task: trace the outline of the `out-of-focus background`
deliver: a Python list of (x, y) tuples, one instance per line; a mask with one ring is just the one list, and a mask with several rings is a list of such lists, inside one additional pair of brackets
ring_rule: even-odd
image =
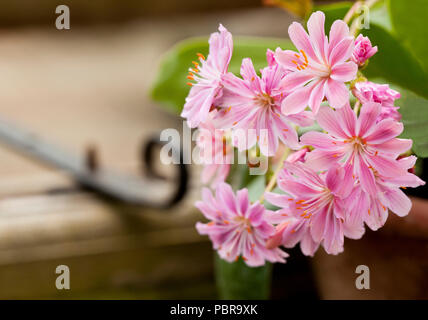
[[(83, 154), (88, 147), (96, 148), (101, 166), (138, 174), (140, 167), (139, 153), (141, 144), (146, 138), (164, 128), (182, 128), (182, 122), (177, 115), (167, 112), (150, 99), (148, 92), (155, 78), (162, 55), (178, 41), (194, 36), (207, 36), (222, 23), (235, 35), (286, 37), (289, 24), (297, 18), (278, 8), (263, 7), (260, 0), (173, 1), (51, 0), (14, 0), (0, 3), (0, 116), (28, 130), (77, 154)], [(213, 272), (213, 253), (208, 239), (197, 234), (193, 226), (201, 216), (192, 205), (199, 196), (198, 168), (191, 168), (192, 175), (189, 194), (178, 206), (165, 211), (146, 208), (132, 208), (103, 199), (91, 192), (80, 189), (67, 175), (21, 156), (0, 145), (0, 298), (91, 298), (128, 299), (217, 298)], [(428, 289), (426, 236), (401, 239), (392, 231), (380, 235), (369, 233), (359, 242), (347, 240), (345, 253), (336, 257), (326, 255), (320, 250), (314, 260), (303, 257), (298, 249), (291, 252), (292, 257), (286, 265), (275, 266), (272, 298), (404, 298), (421, 296), (423, 288)], [(355, 288), (355, 267), (361, 264), (370, 265), (372, 272), (372, 290), (360, 291)], [(55, 7), (66, 4), (70, 7), (71, 30), (57, 30)], [(70, 267), (71, 290), (57, 290), (55, 269), (59, 264)], [(417, 259), (407, 248), (418, 248)], [(381, 277), (387, 271), (389, 278)]]

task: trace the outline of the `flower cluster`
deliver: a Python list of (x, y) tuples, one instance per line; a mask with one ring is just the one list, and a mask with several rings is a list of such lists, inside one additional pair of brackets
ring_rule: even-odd
[[(182, 114), (190, 127), (200, 129), (197, 143), (205, 157), (202, 180), (216, 190), (215, 197), (207, 187), (202, 192), (203, 200), (195, 204), (210, 222), (206, 224), (198, 223), (196, 227), (200, 234), (208, 235), (222, 259), (232, 262), (241, 257), (250, 266), (264, 265), (265, 261), (284, 262), (287, 254), (278, 247), (292, 248), (299, 243), (303, 254), (312, 256), (321, 245), (328, 254), (337, 254), (343, 251), (345, 237), (358, 239), (364, 234), (366, 226), (375, 231), (385, 224), (389, 211), (401, 216), (408, 215), (412, 203), (401, 189), (425, 184), (411, 172), (417, 158), (410, 154), (412, 140), (397, 138), (403, 130), (400, 113), (394, 103), (401, 95), (386, 84), (380, 85), (365, 80), (360, 71), (377, 51), (368, 38), (360, 35), (355, 39), (350, 33), (347, 24), (340, 20), (334, 22), (327, 38), (324, 28), (325, 16), (319, 11), (312, 14), (307, 23), (308, 32), (297, 21), (289, 26), (289, 36), (297, 50), (268, 50), (266, 67), (257, 72), (250, 58), (243, 59), (239, 76), (228, 72), (233, 49), (232, 35), (221, 24), (218, 32), (211, 35), (208, 58), (198, 53), (199, 60), (189, 71), (188, 79), (191, 86)], [(249, 201), (248, 190), (244, 188), (234, 193), (230, 185), (224, 182), (229, 174), (235, 146), (239, 152), (255, 152), (272, 160), (268, 162), (277, 166), (260, 200), (253, 203)], [(316, 121), (321, 131), (309, 130), (299, 137), (296, 128), (311, 126)], [(277, 207), (276, 211), (267, 210), (262, 203), (264, 199)], [(271, 192), (276, 184), (281, 193)], [(242, 143), (242, 131), (247, 132)]]

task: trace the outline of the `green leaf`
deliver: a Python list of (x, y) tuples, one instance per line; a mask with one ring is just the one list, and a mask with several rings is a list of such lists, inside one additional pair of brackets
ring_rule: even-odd
[[(401, 93), (401, 98), (395, 101), (395, 105), (400, 107), (399, 111), (402, 116), (402, 120), (404, 127), (403, 133), (400, 136), (400, 138), (413, 139), (412, 151), (418, 156), (423, 158), (428, 157), (428, 100), (415, 94), (412, 92), (396, 85), (390, 85), (391, 88)], [(385, 79), (378, 78), (374, 79), (369, 79), (373, 82), (381, 84), (386, 83)]]
[(428, 76), (424, 72), (419, 64), (405, 47), (390, 33), (383, 28), (373, 23), (371, 23), (370, 29), (362, 30), (362, 33), (370, 38), (372, 44), (378, 46), (378, 52), (371, 58), (367, 68), (363, 70), (364, 75), (368, 77), (379, 77), (383, 78), (388, 82), (392, 82), (402, 87), (413, 91), (421, 96), (428, 97)]
[(401, 137), (404, 138), (409, 138), (413, 140), (413, 146), (412, 148), (416, 155), (420, 157), (428, 157), (428, 100), (409, 91), (397, 89), (401, 94), (401, 98), (396, 101), (396, 105), (400, 107), (399, 111), (402, 115), (402, 121), (404, 125), (404, 131)]
[[(346, 14), (351, 7), (353, 3), (349, 1), (342, 1), (344, 2), (331, 3), (333, 4), (320, 5), (316, 6), (313, 8), (313, 12), (317, 11), (321, 11), (324, 12), (326, 17), (325, 22), (325, 28), (327, 31), (330, 30), (331, 26), (335, 20), (342, 19), (343, 19)], [(308, 20), (310, 15), (306, 17), (306, 21)]]
[(257, 201), (260, 198), (264, 191), (266, 186), (265, 179), (265, 175), (259, 175), (254, 178), (248, 186), (241, 186), (243, 187), (247, 187), (248, 189), (249, 196), (249, 200), (253, 202)]
[(215, 263), (216, 281), (220, 296), (220, 299), (237, 299), (241, 300), (268, 299), (270, 294), (271, 274), (272, 266), (269, 262), (260, 267), (250, 267), (246, 265), (244, 261), (240, 259), (236, 262), (230, 263), (220, 258), (216, 252), (215, 255)]
[(369, 14), (369, 18), (370, 22), (382, 27), (389, 32), (393, 31), (392, 30), (392, 25), (390, 15), (389, 16), (388, 4), (387, 0), (384, 0), (377, 2), (374, 6), (370, 8)]
[(410, 1), (406, 0), (389, 0), (389, 10), (394, 31), (395, 31), (400, 40), (414, 55), (424, 68), (425, 72), (428, 72), (428, 45), (427, 41), (428, 37), (428, 29), (426, 26), (428, 15), (428, 0), (414, 0)]
[[(208, 37), (203, 38), (194, 38), (183, 41), (174, 46), (165, 56), (161, 62), (160, 68), (158, 74), (151, 91), (151, 95), (154, 100), (160, 102), (171, 111), (178, 113), (181, 111), (186, 97), (189, 91), (186, 78), (188, 70), (192, 65), (192, 61), (196, 59), (196, 53), (201, 53), (207, 56), (208, 52)], [(256, 71), (267, 65), (266, 58), (266, 50), (269, 48), (273, 50), (279, 46), (283, 49), (295, 49), (290, 41), (282, 39), (239, 37), (234, 37), (234, 50), (229, 69), (232, 73), (239, 74), (241, 63), (243, 58), (250, 57), (254, 64)]]

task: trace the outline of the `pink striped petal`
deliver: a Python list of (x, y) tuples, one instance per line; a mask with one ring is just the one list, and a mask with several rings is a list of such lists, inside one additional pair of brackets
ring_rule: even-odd
[(308, 233), (306, 233), (302, 238), (300, 245), (301, 250), (304, 255), (313, 257), (315, 252), (318, 250), (319, 246), (320, 243), (313, 240), (312, 236)]
[(327, 134), (315, 131), (311, 131), (306, 133), (301, 136), (301, 143), (305, 145), (309, 145), (318, 148), (331, 151), (336, 151), (337, 149), (341, 147), (339, 146), (337, 141)]
[(357, 170), (358, 177), (361, 183), (362, 188), (367, 192), (372, 195), (376, 195), (378, 191), (375, 181), (375, 179), (374, 175), (372, 171), (367, 165), (366, 163), (357, 157), (355, 159)]
[(344, 107), (337, 110), (336, 113), (340, 121), (343, 125), (343, 130), (346, 134), (346, 135), (351, 137), (356, 136), (357, 117), (356, 117), (355, 113), (351, 108), (349, 104), (350, 103), (346, 103)]
[(314, 75), (304, 70), (302, 71), (298, 71), (292, 72), (286, 75), (281, 81), (280, 87), (282, 87), (286, 92), (290, 92), (295, 90), (295, 89), (303, 86), (311, 80), (314, 79)]
[(309, 168), (310, 168), (314, 170), (319, 171), (325, 170), (329, 168), (334, 164), (340, 159), (341, 159), (342, 155), (341, 153), (333, 151), (326, 151), (318, 149), (316, 149), (306, 154), (305, 163)]
[(347, 60), (351, 57), (354, 47), (354, 41), (353, 37), (348, 37), (344, 38), (333, 48), (329, 57), (329, 61), (330, 65), (335, 65), (339, 63), (343, 62)]
[(362, 105), (357, 123), (357, 132), (360, 137), (364, 137), (375, 126), (377, 118), (380, 113), (381, 109), (381, 105), (377, 103), (370, 102)]
[(245, 81), (246, 79), (249, 84), (250, 89), (254, 91), (259, 92), (261, 91), (260, 80), (255, 70), (252, 62), (250, 58), (246, 58), (242, 60), (241, 70), (240, 71), (242, 76)]
[(341, 63), (334, 65), (331, 71), (331, 73), (330, 77), (335, 80), (343, 82), (347, 82), (352, 80), (355, 79), (358, 70), (358, 66), (353, 62), (350, 61)]
[(396, 214), (401, 217), (406, 216), (409, 212), (411, 208), (412, 204), (410, 200), (401, 190), (397, 189), (389, 189), (385, 194), (386, 205), (387, 205), (390, 210)]
[(317, 11), (311, 15), (307, 23), (308, 30), (310, 39), (313, 46), (317, 55), (321, 61), (325, 61), (326, 59), (325, 44), (326, 46), (326, 39), (324, 27), (325, 20), (325, 16), (323, 12)]
[(329, 102), (332, 107), (336, 108), (340, 108), (344, 106), (348, 101), (349, 103), (349, 92), (347, 88), (343, 82), (340, 82), (335, 80), (331, 78), (329, 78), (326, 84), (326, 95)]
[(310, 95), (309, 101), (308, 103), (314, 115), (316, 115), (317, 114), (320, 107), (322, 101), (325, 95), (325, 81), (321, 80), (314, 85)]
[(392, 119), (385, 119), (376, 124), (370, 132), (368, 132), (369, 136), (364, 136), (365, 140), (370, 144), (381, 144), (385, 142), (394, 138), (402, 133), (403, 129), (403, 124), (396, 121)]
[(296, 90), (289, 95), (282, 101), (281, 108), (281, 112), (286, 115), (296, 114), (301, 112), (307, 107), (311, 92), (312, 88), (311, 84), (304, 87)]
[(321, 127), (331, 135), (338, 138), (346, 139), (349, 137), (343, 130), (341, 126), (340, 118), (339, 117), (331, 108), (327, 107), (321, 107), (317, 115), (316, 119)]
[(412, 148), (412, 140), (410, 139), (401, 139), (395, 138), (397, 139), (392, 139), (388, 141), (378, 144), (374, 147), (368, 147), (369, 150), (373, 150), (373, 152), (378, 151), (383, 153), (390, 154), (394, 156), (394, 158)]
[(329, 34), (329, 50), (328, 54), (330, 57), (332, 49), (344, 38), (349, 36), (349, 28), (347, 24), (344, 21), (340, 20), (336, 20), (332, 25)]
[(291, 40), (296, 47), (299, 51), (302, 50), (306, 53), (309, 58), (316, 61), (318, 60), (316, 55), (313, 49), (310, 39), (308, 35), (300, 23), (294, 22), (289, 26), (288, 32)]
[(388, 158), (379, 154), (380, 155), (372, 156), (367, 156), (367, 159), (371, 166), (381, 174), (387, 177), (392, 177), (399, 176), (405, 174), (408, 170), (404, 170), (396, 160)]

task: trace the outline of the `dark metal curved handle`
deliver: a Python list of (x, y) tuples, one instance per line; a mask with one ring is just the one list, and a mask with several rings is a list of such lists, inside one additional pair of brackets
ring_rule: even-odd
[(144, 177), (139, 177), (116, 172), (104, 168), (97, 164), (96, 157), (93, 150), (85, 156), (77, 156), (69, 153), (59, 147), (46, 142), (36, 136), (5, 121), (0, 118), (0, 141), (15, 151), (67, 172), (81, 185), (103, 195), (133, 205), (160, 208), (169, 208), (181, 200), (187, 191), (188, 179), (188, 170), (182, 160), (183, 154), (179, 141), (172, 147), (177, 149), (173, 154), (179, 154), (180, 158), (174, 165), (177, 173), (174, 179), (163, 179), (155, 174), (152, 159), (157, 146), (161, 147), (164, 143), (159, 140), (159, 136), (150, 138), (143, 146), (142, 161), (149, 174)]

